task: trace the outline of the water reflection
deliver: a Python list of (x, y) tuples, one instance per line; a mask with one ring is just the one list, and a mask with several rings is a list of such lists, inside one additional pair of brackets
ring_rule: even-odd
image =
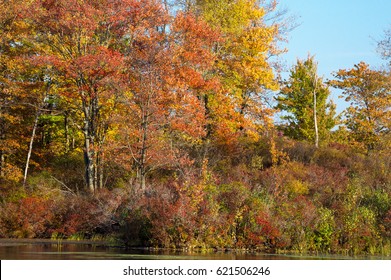
[[(239, 259), (244, 260), (277, 260), (304, 259), (308, 260), (315, 259), (353, 259), (351, 256), (331, 255), (305, 255), (283, 254), (267, 254), (243, 252), (208, 252), (204, 253), (188, 252), (154, 251), (143, 249), (127, 249), (119, 247), (109, 247), (102, 244), (74, 243), (67, 243), (47, 241), (30, 241), (2, 240), (0, 243), (0, 259), (17, 260), (98, 260), (142, 260), (147, 259), (151, 260), (156, 259), (162, 260), (163, 259), (171, 260), (176, 259), (186, 259), (203, 260), (207, 259), (224, 260), (235, 260)], [(354, 257), (354, 259), (386, 259), (386, 257), (360, 256), (362, 257)]]

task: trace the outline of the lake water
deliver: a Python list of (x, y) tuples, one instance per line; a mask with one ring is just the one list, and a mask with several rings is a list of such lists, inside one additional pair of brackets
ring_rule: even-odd
[(91, 242), (73, 242), (45, 240), (0, 240), (0, 259), (5, 260), (103, 260), (133, 260), (154, 259), (165, 260), (185, 259), (206, 260), (210, 259), (221, 260), (234, 260), (238, 259), (245, 260), (290, 260), (305, 259), (305, 260), (318, 259), (391, 259), (388, 257), (378, 257), (368, 256), (354, 257), (338, 255), (315, 255), (281, 254), (269, 254), (242, 252), (214, 252), (200, 253), (178, 252), (160, 250), (160, 251), (141, 249), (128, 249), (120, 247), (110, 247), (98, 242), (91, 244)]

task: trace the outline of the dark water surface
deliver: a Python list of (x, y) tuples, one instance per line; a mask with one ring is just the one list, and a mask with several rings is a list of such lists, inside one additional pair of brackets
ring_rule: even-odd
[(159, 251), (144, 249), (128, 249), (120, 247), (114, 247), (106, 246), (100, 242), (67, 241), (39, 240), (20, 240), (0, 239), (0, 259), (5, 260), (103, 260), (142, 260), (146, 259), (173, 260), (177, 259), (180, 260), (192, 259), (199, 260), (234, 260), (238, 259), (243, 260), (291, 260), (306, 259), (304, 260), (318, 259), (391, 259), (387, 257), (364, 256), (356, 257), (337, 255), (312, 255), (278, 254), (248, 253), (250, 252), (210, 252), (202, 253), (176, 252), (163, 250)]

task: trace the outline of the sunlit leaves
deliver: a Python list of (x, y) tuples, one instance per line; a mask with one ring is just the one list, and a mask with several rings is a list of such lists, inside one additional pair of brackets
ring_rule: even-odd
[(311, 141), (312, 142), (315, 138), (314, 111), (314, 92), (315, 92), (317, 108), (316, 110), (318, 123), (319, 133), (321, 142), (329, 139), (331, 134), (330, 130), (336, 125), (335, 112), (335, 106), (332, 102), (328, 100), (330, 93), (328, 87), (324, 84), (323, 79), (317, 76), (317, 65), (313, 57), (309, 57), (305, 60), (298, 60), (296, 65), (291, 68), (289, 79), (285, 81), (280, 93), (277, 99), (278, 103), (277, 108), (283, 111), (281, 119), (287, 122), (281, 126), (286, 134), (294, 139)]
[(390, 133), (391, 123), (391, 93), (390, 95), (391, 85), (389, 73), (382, 71), (378, 71), (370, 69), (369, 65), (363, 62), (361, 62), (349, 70), (341, 69), (335, 75), (336, 79), (330, 82), (334, 87), (344, 90), (343, 93), (350, 105), (346, 110), (345, 115), (347, 128), (352, 132), (353, 140), (366, 146), (369, 150), (374, 148), (381, 138)]
[(271, 111), (265, 107), (266, 91), (278, 89), (278, 85), (275, 78), (275, 73), (269, 58), (274, 51), (279, 32), (276, 26), (266, 24), (264, 18), (267, 11), (256, 1), (240, 1), (226, 0), (222, 1), (206, 0), (204, 1), (195, 1), (194, 10), (213, 27), (220, 32), (223, 40), (214, 45), (213, 50), (217, 58), (211, 73), (221, 80), (221, 89), (213, 94), (209, 93), (204, 94), (210, 123), (210, 133), (214, 133), (219, 141), (233, 142), (240, 136), (249, 136), (255, 140), (261, 131), (270, 124)]
[(184, 143), (196, 143), (204, 134), (205, 112), (198, 95), (200, 90), (209, 90), (215, 87), (218, 82), (203, 75), (213, 64), (214, 56), (210, 51), (214, 42), (219, 40), (218, 34), (212, 30), (206, 23), (189, 13), (178, 12), (174, 17), (169, 14), (158, 1), (141, 1), (135, 14), (129, 24), (128, 43), (121, 46), (121, 52), (124, 57), (124, 69), (122, 75), (124, 88), (128, 90), (123, 93), (119, 99), (118, 108), (113, 115), (117, 141), (108, 145), (108, 149), (118, 155), (115, 161), (126, 167), (127, 171), (134, 171), (141, 188), (145, 188), (145, 176), (158, 168), (172, 169), (182, 162), (186, 162), (186, 152), (180, 151), (180, 146)]

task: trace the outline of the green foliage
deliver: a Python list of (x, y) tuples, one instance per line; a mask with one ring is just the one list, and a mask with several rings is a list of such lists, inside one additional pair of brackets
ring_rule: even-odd
[(383, 189), (378, 189), (371, 192), (369, 192), (363, 197), (363, 201), (360, 203), (364, 206), (372, 210), (376, 215), (377, 219), (381, 221), (386, 216), (388, 212), (391, 208), (391, 197), (389, 193), (388, 193)]
[(344, 223), (344, 227), (341, 234), (342, 245), (348, 252), (352, 252), (357, 254), (359, 252), (364, 252), (371, 253), (379, 244), (379, 234), (378, 230), (376, 226), (376, 216), (374, 212), (369, 209), (365, 207), (359, 207), (352, 210), (345, 218)]
[(333, 244), (333, 240), (335, 235), (335, 227), (334, 214), (332, 210), (325, 208), (318, 208), (318, 219), (317, 223), (315, 227), (313, 241), (315, 250), (323, 252), (330, 252)]
[(280, 118), (286, 122), (282, 127), (286, 135), (294, 139), (301, 140), (305, 140), (313, 143), (315, 139), (314, 104), (314, 94), (316, 97), (316, 116), (320, 142), (327, 142), (330, 138), (331, 130), (337, 123), (335, 116), (335, 106), (332, 102), (328, 100), (330, 93), (328, 87), (324, 84), (323, 79), (317, 76), (317, 65), (313, 57), (309, 57), (305, 60), (298, 60), (296, 65), (291, 69), (290, 76), (288, 80), (284, 82), (284, 85), (277, 99), (278, 103), (277, 108), (285, 112)]

